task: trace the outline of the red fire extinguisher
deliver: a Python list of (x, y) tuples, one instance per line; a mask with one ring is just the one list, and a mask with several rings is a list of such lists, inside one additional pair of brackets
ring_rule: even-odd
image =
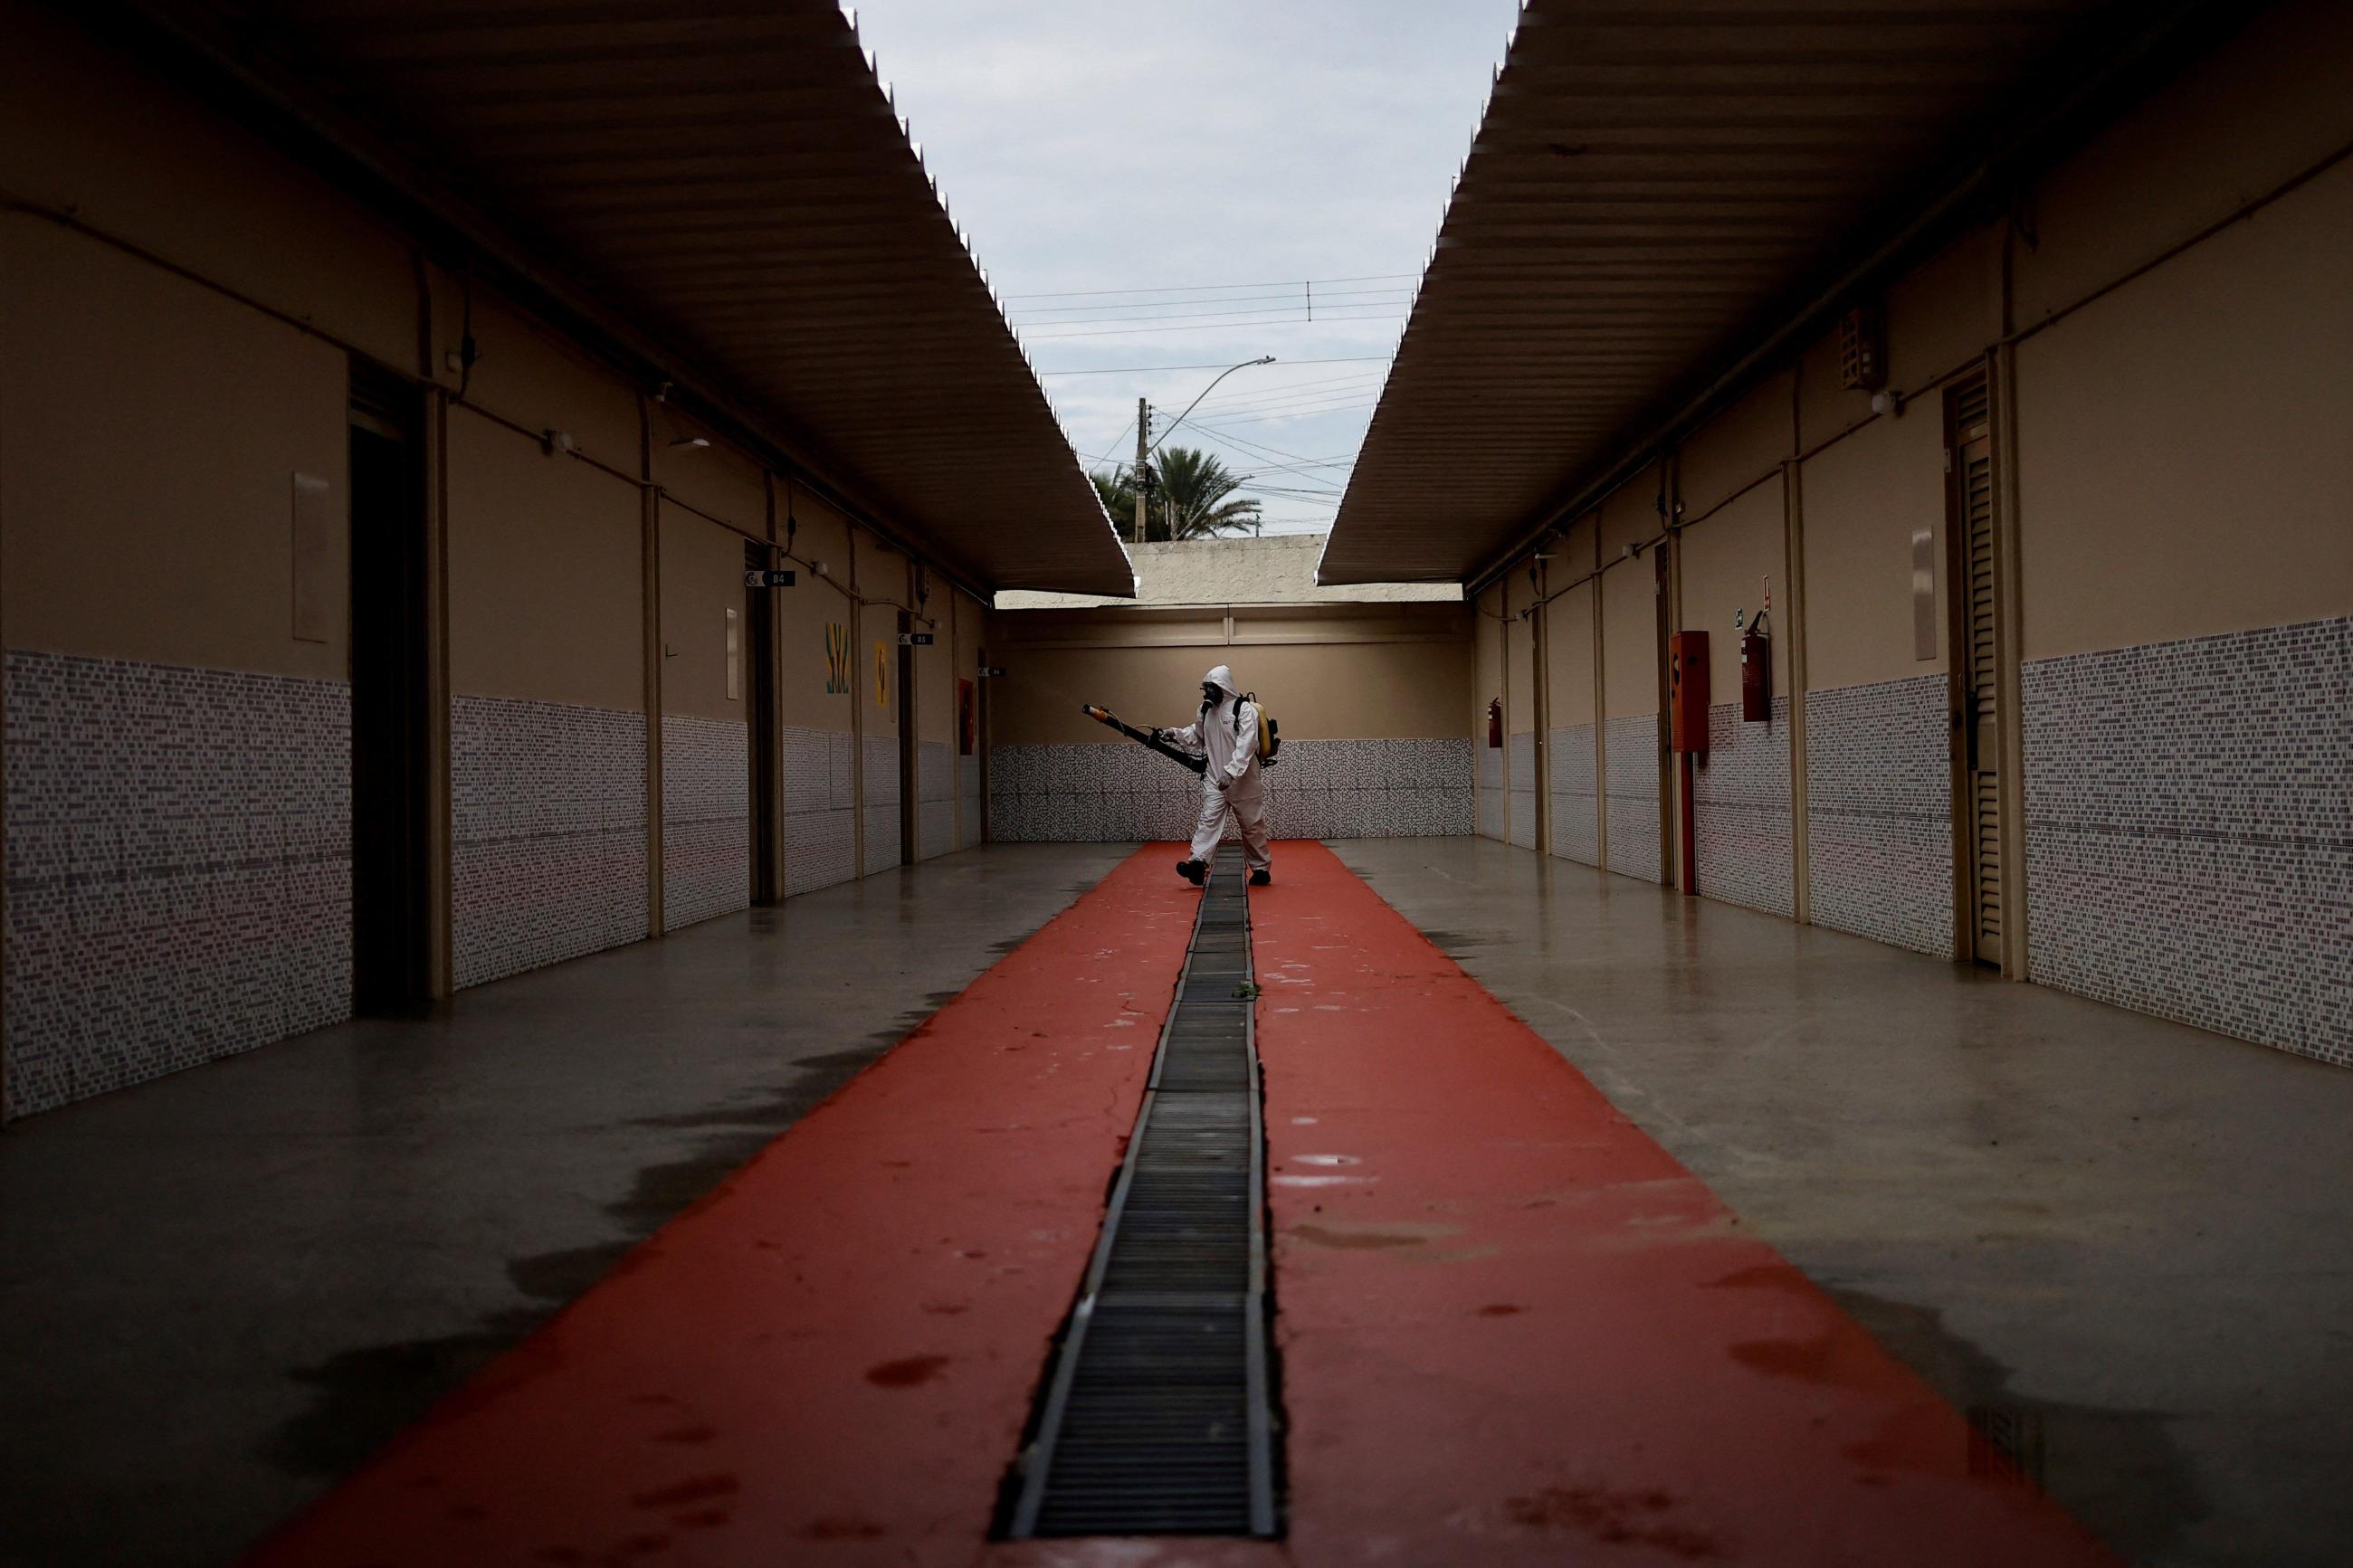
[(1488, 731), (1487, 745), (1493, 749), (1502, 749), (1504, 743), (1503, 729), (1504, 721), (1502, 700), (1491, 700), (1488, 713)]
[(1748, 722), (1767, 721), (1770, 718), (1770, 660), (1767, 619), (1770, 610), (1769, 577), (1766, 582), (1764, 605), (1753, 622), (1746, 627), (1741, 640), (1741, 674), (1742, 720)]

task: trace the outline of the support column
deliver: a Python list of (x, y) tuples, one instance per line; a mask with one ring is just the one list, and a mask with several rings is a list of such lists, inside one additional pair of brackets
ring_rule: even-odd
[(1594, 552), (1591, 580), (1594, 702), (1596, 815), (1596, 851), (1598, 866), (1606, 870), (1609, 866), (1608, 844), (1607, 731), (1608, 710), (1605, 661), (1606, 580), (1604, 573), (1601, 518), (1597, 510), (1593, 524)]
[(430, 512), (427, 521), (427, 679), (426, 770), (427, 778), (428, 995), (438, 1003), (454, 996), (454, 816), (452, 780), (448, 537), (448, 392), (436, 385), (428, 395), (426, 493)]
[(1810, 923), (1806, 695), (1807, 686), (1805, 581), (1801, 464), (1792, 457), (1782, 463), (1785, 522), (1785, 623), (1775, 631), (1786, 637), (1790, 729), (1790, 761), (1793, 874), (1793, 917), (1799, 924)]
[(646, 817), (648, 937), (659, 937), (663, 931), (662, 707), (659, 491), (653, 481), (651, 448), (651, 412), (647, 397), (639, 395), (640, 421), (641, 571), (643, 680), (646, 740)]
[(845, 520), (844, 536), (848, 561), (848, 617), (850, 652), (851, 784), (853, 839), (852, 844), (852, 880), (862, 879), (866, 872), (865, 844), (866, 799), (863, 787), (865, 684), (868, 679), (862, 649), (867, 634), (863, 618), (864, 600), (860, 591), (855, 523)]
[(1997, 602), (1996, 674), (2000, 753), (1998, 786), (2002, 806), (2000, 828), (2003, 910), (2001, 973), (2010, 980), (2030, 979), (2028, 936), (2031, 918), (2025, 809), (2021, 658), (2021, 556), (2017, 453), (2016, 345), (2006, 342), (1994, 347), (1990, 380), (1995, 426), (1994, 458), (1999, 498), (1996, 522)]

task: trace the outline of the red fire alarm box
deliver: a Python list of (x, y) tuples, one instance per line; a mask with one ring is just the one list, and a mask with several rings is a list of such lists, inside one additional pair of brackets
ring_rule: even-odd
[(1708, 750), (1708, 721), (1711, 692), (1707, 632), (1702, 630), (1688, 630), (1672, 634), (1670, 647), (1668, 700), (1670, 713), (1672, 750), (1680, 752), (1705, 753)]
[(1491, 700), (1488, 711), (1488, 731), (1487, 745), (1493, 749), (1501, 749), (1504, 745), (1503, 725), (1504, 721), (1502, 700), (1498, 699)]

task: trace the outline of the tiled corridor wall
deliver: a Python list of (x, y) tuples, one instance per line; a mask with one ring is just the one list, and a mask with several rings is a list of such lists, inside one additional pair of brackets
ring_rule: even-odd
[[(1290, 741), (1283, 744), (1279, 763), (1266, 772), (1270, 822), (1277, 837), (1317, 838), (1461, 835), (1471, 832), (1470, 746), (1452, 739)], [(992, 752), (991, 835), (999, 841), (1166, 841), (1189, 837), (1201, 801), (1199, 776), (1138, 745), (1121, 743), (997, 746)]]
[(1595, 725), (1587, 724), (1556, 727), (1551, 731), (1551, 764), (1548, 783), (1552, 817), (1551, 852), (1556, 856), (1598, 867), (1600, 863), (1598, 757)]
[(1504, 838), (1506, 771), (1504, 749), (1486, 744), (1483, 735), (1474, 741), (1475, 833), (1479, 836), (1499, 839)]
[(902, 864), (900, 742), (896, 732), (863, 736), (864, 839), (862, 874), (870, 875), (897, 868)]
[(5, 655), (6, 1118), (24, 1116), (340, 1021), (351, 1012), (350, 690), (342, 683), (13, 650)]
[(662, 721), (663, 897), (665, 930), (671, 930), (749, 906), (750, 829), (748, 731), (744, 722), (670, 714)]
[(461, 695), (451, 700), (452, 941), (456, 984), (468, 986), (644, 938), (647, 934), (646, 730), (641, 713), (520, 700)]
[(919, 743), (918, 759), (919, 805), (918, 822), (920, 840), (915, 858), (931, 858), (955, 849), (955, 758), (951, 742), (926, 740)]
[(2346, 1065), (2353, 1065), (2353, 619), (2340, 618), (2028, 662), (2022, 668), (2030, 967), (2036, 982)]
[(1694, 767), (1693, 794), (1698, 889), (1706, 896), (1786, 916), (1794, 915), (1794, 867), (1788, 699), (1772, 700), (1769, 722), (1742, 722), (1738, 704), (1716, 704), (1710, 710), (1709, 751), (1704, 766)]
[(1807, 693), (1810, 911), (1813, 922), (1938, 956), (1954, 954), (1953, 826), (1946, 675), (1936, 675)]
[(853, 738), (849, 732), (789, 726), (784, 729), (780, 759), (783, 770), (786, 891), (789, 897), (852, 879), (856, 874), (856, 805), (853, 788)]
[(1536, 793), (1535, 737), (1531, 731), (1508, 736), (1506, 760), (1510, 795), (1507, 825), (1510, 842), (1522, 847), (1534, 848), (1538, 845), (1538, 801)]
[(1660, 717), (1654, 713), (1609, 719), (1606, 725), (1607, 820), (1608, 868), (1657, 883), (1662, 878), (1658, 733)]
[(986, 841), (987, 820), (983, 787), (981, 759), (976, 755), (952, 757), (957, 772), (959, 809), (958, 814), (959, 847), (973, 847)]

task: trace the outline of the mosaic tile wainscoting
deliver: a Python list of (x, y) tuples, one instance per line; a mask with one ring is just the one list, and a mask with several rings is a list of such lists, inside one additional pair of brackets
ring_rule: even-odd
[(1474, 747), (1475, 835), (1501, 840), (1504, 834), (1504, 806), (1506, 769), (1504, 750), (1486, 744), (1482, 735)]
[(519, 700), (460, 695), (451, 700), (453, 846), (453, 952), (457, 984), (466, 987), (634, 941), (648, 935), (645, 717), (640, 713)]
[(1606, 724), (1608, 869), (1657, 883), (1662, 879), (1658, 714), (1652, 713), (1609, 718)]
[(918, 760), (919, 803), (917, 858), (928, 858), (949, 853), (955, 847), (955, 760), (952, 745), (945, 742), (926, 741), (919, 742)]
[(6, 1101), (0, 1113), (12, 1120), (341, 1021), (351, 1013), (350, 696), (342, 683), (12, 650), (5, 655)]
[(1509, 843), (1533, 850), (1538, 845), (1538, 827), (1535, 734), (1529, 732), (1510, 735), (1507, 739), (1506, 760), (1509, 796), (1507, 821)]
[(870, 875), (898, 868), (902, 864), (900, 742), (896, 733), (863, 736), (864, 839), (862, 873)]
[(663, 894), (665, 930), (671, 930), (749, 906), (750, 819), (748, 733), (744, 722), (671, 715), (662, 721)]
[(783, 730), (780, 759), (783, 770), (784, 815), (782, 826), (786, 841), (786, 891), (788, 897), (851, 880), (856, 873), (856, 805), (853, 788), (853, 737), (847, 732), (788, 726)]
[(1793, 814), (1788, 698), (1772, 699), (1768, 722), (1742, 722), (1739, 704), (1715, 705), (1709, 712), (1709, 752), (1704, 766), (1694, 768), (1693, 794), (1698, 889), (1702, 895), (1789, 917), (1794, 915)]
[[(1461, 740), (1287, 741), (1267, 783), (1271, 829), (1283, 837), (1459, 836), (1472, 832), (1469, 743)], [(992, 753), (990, 835), (998, 841), (1170, 841), (1188, 838), (1198, 813), (1199, 777), (1140, 746), (1124, 743), (996, 747)]]
[(1601, 864), (1599, 831), (1599, 787), (1596, 727), (1590, 723), (1556, 728), (1551, 731), (1550, 806), (1552, 825), (1551, 853), (1594, 867)]
[(1807, 692), (1810, 909), (1813, 922), (1945, 958), (1954, 955), (1953, 829), (1946, 676), (1936, 674), (1883, 683)]
[(2343, 1065), (2353, 1065), (2353, 619), (2337, 619), (2029, 662), (2022, 667), (2030, 973), (2036, 982)]
[(985, 801), (983, 795), (981, 759), (976, 755), (960, 756), (955, 758), (958, 778), (959, 804), (958, 822), (959, 847), (970, 848), (985, 842), (987, 823)]

